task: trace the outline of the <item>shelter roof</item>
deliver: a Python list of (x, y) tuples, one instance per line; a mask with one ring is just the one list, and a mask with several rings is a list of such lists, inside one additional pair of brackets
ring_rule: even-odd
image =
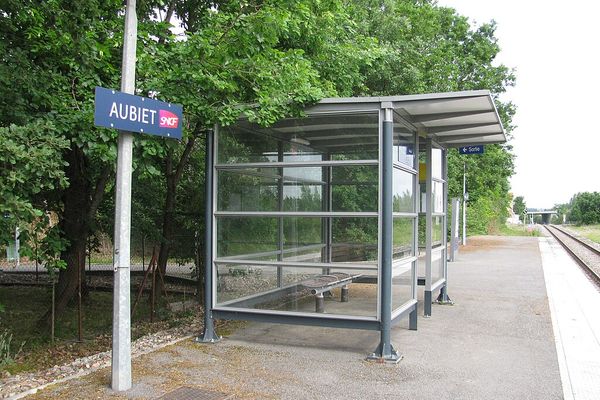
[(506, 142), (505, 132), (490, 92), (486, 90), (468, 91), (396, 96), (371, 97), (335, 98), (324, 99), (314, 107), (308, 109), (307, 112), (350, 111), (366, 111), (384, 106), (389, 106), (423, 137), (431, 138), (444, 147), (458, 147), (472, 145), (502, 143)]

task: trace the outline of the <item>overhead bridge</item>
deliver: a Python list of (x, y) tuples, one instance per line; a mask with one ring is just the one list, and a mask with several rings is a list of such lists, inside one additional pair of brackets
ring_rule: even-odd
[(558, 215), (558, 212), (555, 210), (527, 210), (525, 214), (529, 217), (530, 223), (534, 224), (533, 223), (533, 219), (535, 215), (541, 215), (542, 219), (542, 224), (546, 225), (550, 223), (551, 216), (554, 215)]

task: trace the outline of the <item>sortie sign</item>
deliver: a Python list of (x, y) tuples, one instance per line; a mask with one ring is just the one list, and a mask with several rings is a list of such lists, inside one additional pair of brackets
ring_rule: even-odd
[(183, 109), (181, 105), (159, 101), (154, 99), (136, 96), (113, 90), (100, 87), (95, 87), (95, 105), (94, 124), (98, 126), (148, 134), (178, 139), (182, 139), (182, 119)]
[(459, 148), (459, 154), (463, 155), (474, 154), (480, 154), (484, 153), (484, 146), (482, 145), (478, 145), (474, 146), (464, 146)]

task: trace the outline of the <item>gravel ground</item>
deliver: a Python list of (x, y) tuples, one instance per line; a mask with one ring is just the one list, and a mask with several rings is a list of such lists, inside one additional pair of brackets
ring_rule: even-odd
[[(64, 365), (56, 365), (48, 370), (7, 376), (0, 380), (0, 398), (16, 399), (31, 393), (35, 393), (38, 388), (72, 379), (78, 379), (100, 369), (110, 366), (111, 360), (111, 350), (81, 358)], [(132, 356), (136, 357), (189, 337), (200, 332), (201, 328), (199, 317), (189, 325), (150, 334), (138, 339), (132, 343)]]

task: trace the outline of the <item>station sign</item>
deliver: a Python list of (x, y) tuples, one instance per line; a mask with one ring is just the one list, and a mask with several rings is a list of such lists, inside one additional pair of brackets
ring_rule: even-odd
[(459, 148), (459, 154), (463, 155), (476, 154), (480, 154), (484, 153), (484, 146), (482, 145), (478, 145), (474, 146), (464, 146)]
[(110, 128), (178, 139), (182, 138), (183, 109), (182, 105), (159, 101), (154, 99), (138, 96), (100, 87), (95, 87), (95, 106), (94, 121), (95, 125)]

